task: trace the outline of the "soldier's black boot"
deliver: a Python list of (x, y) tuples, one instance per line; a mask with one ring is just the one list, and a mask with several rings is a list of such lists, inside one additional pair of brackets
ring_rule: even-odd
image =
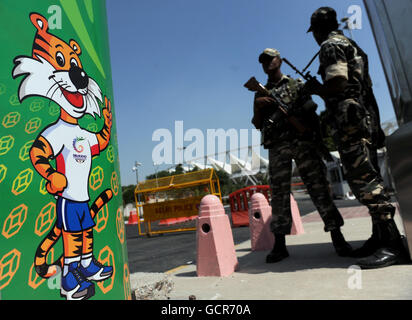
[(286, 248), (285, 239), (285, 235), (283, 234), (275, 234), (275, 242), (274, 246), (272, 250), (266, 258), (266, 263), (275, 263), (280, 261), (289, 256), (289, 254)]
[(352, 248), (349, 243), (346, 242), (343, 235), (340, 230), (340, 228), (335, 229), (331, 230), (331, 234), (332, 242), (336, 252), (339, 256), (345, 257), (350, 255), (353, 249)]
[(403, 261), (405, 257), (405, 248), (404, 248), (401, 236), (393, 219), (389, 219), (376, 224), (376, 230), (377, 238), (380, 243), (380, 247), (372, 255), (358, 260), (357, 264), (363, 269), (373, 269), (386, 267), (392, 265), (397, 264)]
[(363, 246), (354, 250), (353, 250), (350, 256), (356, 258), (360, 258), (367, 257), (371, 255), (377, 251), (380, 247), (381, 246), (380, 242), (378, 238), (377, 228), (376, 224), (373, 224), (372, 233), (371, 237), (362, 245)]

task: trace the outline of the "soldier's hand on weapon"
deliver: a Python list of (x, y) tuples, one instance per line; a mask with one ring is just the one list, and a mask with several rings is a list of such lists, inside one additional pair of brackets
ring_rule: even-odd
[[(261, 107), (265, 107), (271, 105), (276, 105), (281, 112), (286, 115), (289, 122), (301, 133), (305, 133), (308, 129), (294, 116), (289, 114), (289, 106), (282, 101), (276, 94), (273, 94), (257, 81), (255, 77), (251, 77), (244, 85), (248, 90), (256, 92), (264, 95), (263, 99), (261, 103)], [(260, 104), (260, 102), (256, 102), (262, 97), (255, 98), (254, 108), (259, 111), (260, 107), (256, 103)]]
[(267, 107), (273, 105), (277, 104), (276, 103), (275, 99), (271, 97), (266, 96), (264, 97), (259, 97), (255, 99), (255, 104), (256, 108), (260, 108), (259, 109)]
[(270, 95), (269, 91), (260, 83), (257, 81), (255, 77), (251, 77), (244, 85), (244, 87), (253, 92), (257, 92), (264, 95)]
[(317, 77), (311, 77), (304, 85), (303, 90), (309, 94), (313, 94), (317, 95), (322, 96), (323, 90), (323, 85), (315, 78)]

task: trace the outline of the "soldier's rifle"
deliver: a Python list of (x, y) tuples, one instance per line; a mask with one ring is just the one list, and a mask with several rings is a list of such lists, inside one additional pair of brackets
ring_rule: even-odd
[[(301, 76), (307, 81), (313, 80), (314, 78), (317, 82), (316, 77), (310, 75), (310, 71), (308, 71), (305, 75), (304, 73), (309, 67), (312, 64), (315, 59), (319, 54), (319, 52), (316, 53), (316, 54), (311, 60), (308, 65), (304, 68), (302, 72), (297, 69), (287, 58), (282, 58), (282, 60), (292, 68), (295, 72)], [(324, 143), (320, 143), (319, 146), (321, 152), (326, 160), (330, 162), (334, 161), (333, 157), (331, 156), (329, 151)], [(318, 137), (322, 137), (320, 127), (316, 127), (315, 133)]]
[[(251, 77), (244, 85), (244, 87), (253, 92), (257, 92), (263, 95), (272, 97), (275, 101), (279, 109), (286, 117), (291, 124), (297, 129), (299, 133), (303, 134), (307, 133), (308, 129), (294, 116), (289, 114), (289, 106), (284, 103), (281, 99), (276, 93), (265, 88), (261, 83), (257, 81), (255, 77)], [(274, 125), (275, 113), (273, 116), (268, 119), (270, 125)]]
[(308, 65), (303, 71), (303, 72), (299, 71), (287, 58), (282, 58), (282, 60), (292, 68), (295, 72), (301, 76), (307, 81), (311, 80), (317, 77), (310, 75), (310, 71), (309, 70), (306, 74), (302, 73), (308, 68), (317, 56), (319, 54), (316, 54), (312, 59), (310, 63)]

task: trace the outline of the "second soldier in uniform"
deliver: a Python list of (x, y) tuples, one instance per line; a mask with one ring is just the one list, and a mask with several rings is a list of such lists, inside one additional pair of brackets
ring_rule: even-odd
[[(301, 134), (289, 122), (284, 114), (279, 110), (275, 100), (271, 97), (256, 93), (254, 103), (254, 115), (252, 122), (256, 128), (262, 131), (263, 144), (269, 151), (269, 167), (270, 183), (272, 191), (272, 216), (271, 229), (275, 236), (275, 246), (266, 259), (267, 263), (277, 262), (289, 256), (285, 241), (285, 235), (290, 234), (292, 225), (292, 220), (290, 203), (292, 159), (294, 159), (300, 175), (325, 225), (324, 230), (331, 232), (332, 241), (338, 255), (345, 256), (351, 253), (351, 248), (342, 235), (340, 228), (344, 223), (342, 218), (331, 197), (329, 190), (329, 184), (326, 178), (326, 167), (321, 157), (316, 139), (315, 130), (309, 129), (309, 133)], [(282, 60), (277, 50), (268, 48), (259, 57), (259, 61), (268, 77), (266, 89), (275, 91), (293, 115), (297, 119), (306, 127), (311, 128), (318, 119), (315, 111), (317, 107), (309, 95), (305, 95), (302, 91), (304, 84), (301, 80), (297, 80), (282, 74), (280, 70)], [(275, 119), (270, 131), (268, 133), (268, 118)]]
[(362, 268), (379, 268), (398, 263), (402, 260), (403, 252), (401, 237), (394, 220), (395, 209), (385, 191), (376, 158), (376, 149), (383, 145), (383, 139), (379, 124), (379, 111), (373, 96), (370, 78), (368, 72), (368, 62), (365, 54), (354, 41), (345, 37), (338, 27), (336, 11), (329, 7), (321, 7), (312, 14), (310, 30), (320, 47), (319, 57), (320, 61), (319, 73), (322, 78), (323, 84), (314, 79), (307, 82), (305, 88), (309, 93), (319, 95), (325, 100), (329, 123), (332, 129), (332, 135), (337, 146), (345, 172), (346, 178), (355, 196), (362, 204), (367, 206), (371, 215), (373, 228), (372, 235), (361, 248), (354, 251), (353, 256), (364, 257), (356, 263)]

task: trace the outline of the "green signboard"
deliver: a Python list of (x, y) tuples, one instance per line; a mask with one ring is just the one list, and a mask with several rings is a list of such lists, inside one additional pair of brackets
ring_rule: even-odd
[(0, 299), (131, 299), (122, 202), (116, 130), (107, 28), (106, 8), (104, 0), (52, 0), (30, 1), (1, 0), (0, 15), (2, 49), (0, 53), (0, 182)]

